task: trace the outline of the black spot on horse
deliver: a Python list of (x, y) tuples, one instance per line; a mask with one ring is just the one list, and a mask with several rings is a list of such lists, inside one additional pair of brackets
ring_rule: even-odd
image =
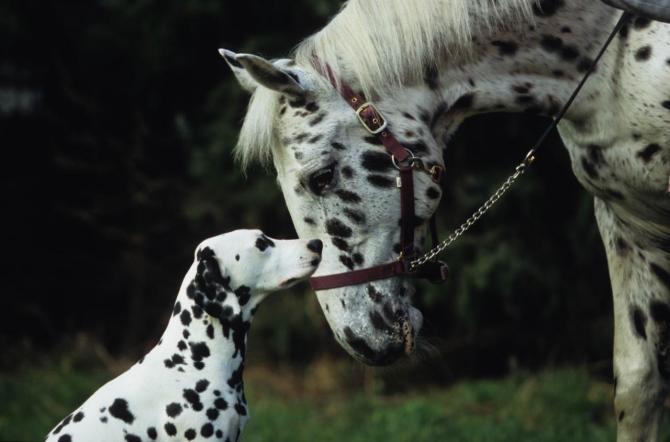
[(374, 151), (365, 151), (362, 156), (362, 166), (366, 169), (370, 171), (377, 172), (382, 172), (390, 170), (394, 167), (390, 157), (387, 153), (380, 152)]
[(373, 285), (369, 284), (367, 286), (367, 290), (366, 290), (369, 297), (374, 303), (381, 303), (383, 298), (381, 292), (378, 291)]
[(564, 0), (541, 0), (538, 2), (533, 4), (532, 8), (535, 15), (539, 17), (550, 17), (556, 14), (556, 13), (564, 4)]
[(492, 41), (492, 45), (496, 46), (500, 55), (503, 56), (514, 56), (517, 52), (519, 47), (517, 43), (513, 41), (506, 41), (496, 40)]
[(341, 170), (342, 175), (346, 178), (352, 178), (354, 174), (353, 170), (352, 168), (348, 166), (344, 166)]
[(665, 285), (667, 289), (670, 289), (670, 272), (658, 265), (654, 263), (650, 263), (650, 269), (653, 274), (657, 277), (659, 281)]
[(563, 41), (561, 38), (550, 35), (543, 35), (540, 41), (540, 46), (546, 51), (551, 53), (555, 53), (559, 51), (563, 48)]
[(366, 136), (365, 138), (364, 136), (364, 141), (369, 144), (380, 146), (384, 145), (383, 144), (379, 137), (375, 136)]
[(342, 238), (349, 238), (352, 234), (352, 230), (346, 225), (336, 218), (332, 218), (326, 222), (326, 230), (329, 235)]
[(426, 192), (426, 196), (430, 199), (439, 199), (441, 195), (440, 189), (434, 186), (431, 186), (427, 188)]
[(650, 316), (657, 326), (657, 340), (656, 344), (657, 360), (657, 365), (659, 372), (663, 379), (670, 380), (670, 305), (664, 302), (656, 301), (650, 302)]
[(431, 90), (435, 90), (439, 88), (439, 74), (435, 66), (432, 65), (427, 68), (424, 76), (424, 80), (428, 86)]
[(334, 246), (340, 250), (347, 252), (349, 252), (350, 248), (349, 245), (346, 240), (343, 239), (338, 237), (333, 237), (332, 236), (331, 241)]
[(366, 362), (372, 365), (385, 365), (397, 359), (403, 353), (403, 346), (400, 344), (391, 346), (383, 352), (376, 352), (369, 346), (365, 340), (359, 337), (352, 331), (350, 327), (344, 327), (345, 340), (349, 347), (364, 358)]
[(569, 45), (565, 46), (561, 49), (560, 54), (561, 58), (566, 61), (573, 61), (577, 59), (579, 57), (580, 53), (577, 47)]
[(346, 190), (342, 189), (339, 189), (333, 193), (344, 202), (349, 203), (360, 203), (361, 199), (359, 195), (353, 192)]
[(129, 410), (127, 401), (123, 399), (117, 398), (109, 407), (109, 411), (110, 415), (128, 424), (132, 424), (135, 418), (133, 414)]
[(330, 144), (332, 145), (331, 146), (337, 150), (346, 150), (346, 147), (340, 143), (334, 142)]
[(638, 306), (631, 307), (630, 313), (632, 321), (634, 325), (634, 328), (638, 336), (645, 340), (647, 339), (646, 328), (647, 319), (646, 316)]
[(640, 48), (636, 51), (635, 56), (636, 61), (640, 62), (649, 60), (652, 50), (651, 46), (647, 45)]
[(344, 255), (340, 255), (339, 259), (341, 263), (345, 265), (349, 270), (353, 270), (354, 269), (354, 265), (353, 260), (349, 257)]
[(312, 225), (316, 225), (316, 223), (313, 218), (307, 217), (306, 217), (302, 220), (307, 224)]
[(641, 159), (642, 161), (646, 163), (650, 162), (655, 155), (662, 149), (658, 144), (650, 144), (643, 149), (637, 153), (637, 157)]
[(580, 73), (586, 73), (593, 66), (594, 62), (595, 61), (588, 57), (582, 57), (578, 63), (577, 66), (577, 71)]
[(360, 225), (364, 224), (366, 220), (365, 215), (361, 212), (349, 208), (345, 208), (344, 207), (343, 212), (347, 218), (353, 222), (358, 225)]
[(667, 100), (661, 103), (661, 105), (665, 108), (669, 110), (670, 110), (670, 100)]
[(615, 241), (615, 249), (618, 255), (622, 256), (627, 254), (630, 250), (630, 246), (623, 238), (619, 237), (617, 237)]
[(466, 110), (470, 109), (473, 105), (474, 101), (474, 93), (469, 93), (462, 96), (454, 103), (450, 109), (451, 111), (460, 110)]
[(582, 157), (581, 162), (582, 167), (589, 177), (594, 180), (599, 178), (599, 175), (597, 170), (593, 163), (590, 162), (586, 157)]
[(649, 18), (639, 16), (634, 18), (633, 25), (634, 29), (639, 30), (640, 30), (647, 28), (652, 22)]
[(394, 186), (394, 180), (384, 176), (380, 175), (369, 175), (366, 180), (371, 184), (376, 187), (383, 188), (390, 188)]

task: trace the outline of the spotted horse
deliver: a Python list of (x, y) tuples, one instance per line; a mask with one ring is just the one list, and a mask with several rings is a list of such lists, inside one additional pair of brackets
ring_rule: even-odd
[(269, 293), (289, 287), (312, 276), (320, 261), (322, 246), (321, 240), (274, 240), (255, 230), (239, 230), (205, 240), (198, 246), (194, 262), (186, 274), (165, 331), (157, 346), (128, 370), (96, 391), (85, 403), (61, 421), (46, 437), (49, 442), (125, 441), (129, 442), (152, 441), (216, 440), (230, 442), (238, 440), (249, 415), (243, 388), (243, 373), (247, 336), (252, 319), (260, 303)]
[[(589, 68), (622, 12), (594, 0), (350, 0), (325, 28), (300, 43), (289, 58), (270, 61), (257, 56), (222, 50), (222, 54), (251, 99), (236, 151), (243, 167), (254, 160), (273, 162), (288, 209), (300, 237), (320, 237), (326, 245), (317, 277), (355, 271), (398, 260), (401, 251), (400, 204), (397, 169), (380, 138), (366, 129), (341, 94), (343, 84), (374, 104), (396, 139), (427, 167), (444, 167), (444, 153), (454, 132), (467, 117), (488, 112), (524, 112), (554, 117)], [(670, 382), (670, 134), (670, 26), (637, 16), (625, 22), (559, 127), (576, 177), (594, 197), (596, 218), (607, 253), (613, 291), (615, 326), (614, 349), (615, 402), (619, 441), (656, 440), (661, 406)], [(388, 364), (399, 358), (421, 326), (421, 314), (411, 306), (412, 280), (400, 276), (318, 291), (317, 298), (337, 341), (354, 357), (368, 364)], [(426, 173), (415, 173), (413, 179), (417, 249), (426, 235), (427, 223), (441, 200), (441, 189)], [(333, 75), (337, 89), (324, 74), (324, 65)], [(408, 323), (413, 333), (405, 333)]]

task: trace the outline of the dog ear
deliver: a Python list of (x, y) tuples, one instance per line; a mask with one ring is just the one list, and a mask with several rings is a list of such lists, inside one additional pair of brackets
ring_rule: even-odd
[(219, 52), (233, 71), (239, 82), (245, 90), (253, 93), (259, 85), (275, 91), (288, 94), (297, 97), (301, 97), (307, 92), (300, 83), (299, 76), (286, 68), (280, 68), (264, 58), (249, 54), (235, 54), (234, 52), (224, 49), (220, 49)]

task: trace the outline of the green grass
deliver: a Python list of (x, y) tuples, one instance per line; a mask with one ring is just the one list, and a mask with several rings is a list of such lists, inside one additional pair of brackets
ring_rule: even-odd
[[(615, 437), (609, 386), (590, 378), (584, 370), (564, 369), (535, 374), (517, 375), (501, 380), (464, 382), (447, 389), (393, 396), (339, 393), (330, 397), (304, 397), (281, 398), (275, 393), (264, 393), (268, 389), (260, 383), (251, 383), (247, 387), (252, 416), (243, 438), (245, 442), (341, 441), (344, 437), (348, 442), (495, 441), (570, 441), (613, 441)], [(0, 441), (40, 440), (54, 424), (78, 405), (109, 376), (101, 372), (87, 373), (76, 372), (65, 363), (47, 370), (34, 370), (11, 376), (0, 375)], [(663, 429), (664, 441), (670, 436), (667, 423)]]

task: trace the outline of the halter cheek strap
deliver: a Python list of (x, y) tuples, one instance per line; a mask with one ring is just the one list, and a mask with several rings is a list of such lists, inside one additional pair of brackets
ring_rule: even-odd
[[(399, 171), (399, 178), (397, 182), (400, 191), (401, 213), (401, 236), (400, 241), (401, 249), (400, 260), (369, 268), (337, 274), (310, 278), (311, 286), (316, 291), (343, 287), (400, 276), (422, 277), (441, 282), (446, 280), (448, 272), (445, 265), (433, 266), (427, 265), (418, 270), (412, 269), (411, 259), (415, 254), (414, 236), (415, 222), (414, 187), (413, 172), (415, 168), (430, 174), (433, 181), (440, 183), (443, 170), (439, 165), (428, 168), (395, 138), (388, 128), (388, 123), (374, 105), (366, 100), (363, 95), (355, 93), (349, 85), (343, 82), (338, 82), (330, 66), (320, 64), (317, 59), (315, 65), (329, 80), (355, 112), (363, 127), (371, 134), (377, 137), (384, 146), (394, 165)], [(435, 230), (431, 227), (431, 233)]]

